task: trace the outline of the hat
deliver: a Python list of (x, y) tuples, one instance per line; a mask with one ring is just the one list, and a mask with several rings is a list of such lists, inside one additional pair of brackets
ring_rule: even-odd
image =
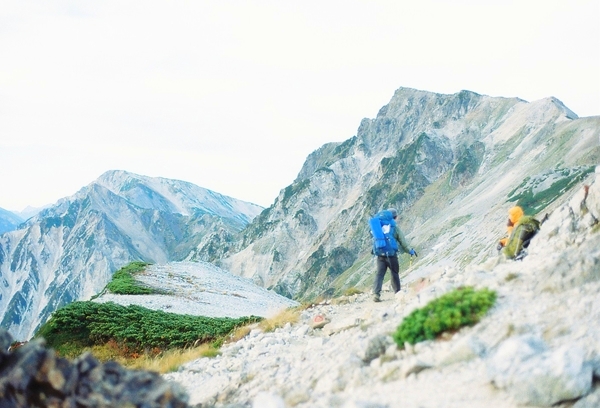
[(397, 217), (397, 210), (394, 208), (389, 208), (388, 211), (389, 211), (393, 214), (392, 215), (394, 218)]
[(523, 209), (519, 206), (515, 206), (511, 208), (510, 208), (508, 212), (510, 221), (515, 225), (524, 214)]

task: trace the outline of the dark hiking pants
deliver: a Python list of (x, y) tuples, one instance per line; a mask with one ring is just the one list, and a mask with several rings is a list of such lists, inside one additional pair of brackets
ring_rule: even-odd
[(377, 256), (377, 272), (374, 283), (373, 290), (374, 294), (379, 295), (381, 291), (385, 274), (388, 267), (391, 272), (391, 284), (393, 289), (395, 293), (399, 291), (401, 287), (400, 284), (398, 256)]

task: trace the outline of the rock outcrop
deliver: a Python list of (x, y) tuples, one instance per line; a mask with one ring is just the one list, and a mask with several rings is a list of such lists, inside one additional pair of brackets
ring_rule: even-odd
[(115, 362), (100, 363), (89, 353), (84, 354), (72, 362), (56, 356), (54, 350), (45, 348), (43, 339), (36, 339), (21, 346), (12, 351), (7, 351), (13, 340), (6, 330), (0, 329), (0, 406), (8, 408), (92, 407), (99, 408), (132, 407), (165, 408), (188, 408), (188, 396), (179, 386), (166, 381), (157, 373), (127, 370)]

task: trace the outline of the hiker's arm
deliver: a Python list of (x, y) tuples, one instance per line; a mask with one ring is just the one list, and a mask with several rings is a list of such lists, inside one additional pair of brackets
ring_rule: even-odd
[(405, 237), (400, 228), (395, 228), (394, 234), (396, 239), (400, 246), (404, 251), (405, 253), (409, 253), (411, 248), (407, 242)]

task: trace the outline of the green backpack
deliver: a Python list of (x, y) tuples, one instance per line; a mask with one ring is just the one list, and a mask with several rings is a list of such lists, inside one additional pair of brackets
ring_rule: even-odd
[(540, 222), (531, 216), (523, 216), (514, 227), (506, 245), (502, 251), (507, 258), (512, 259), (520, 259), (524, 256), (523, 249), (528, 247), (531, 240), (540, 230)]

